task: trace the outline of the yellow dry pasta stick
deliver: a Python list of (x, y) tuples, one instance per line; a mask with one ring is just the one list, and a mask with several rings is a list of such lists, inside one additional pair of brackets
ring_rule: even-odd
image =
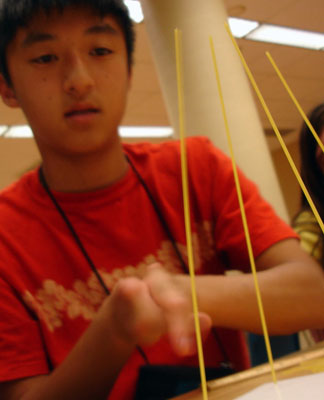
[(237, 169), (232, 142), (224, 101), (219, 74), (214, 46), (212, 38), (210, 36), (210, 44), (213, 60), (215, 72), (221, 105), (225, 126), (229, 149), (231, 157), (234, 177), (243, 225), (247, 246), (250, 263), (253, 276), (258, 306), (261, 322), (268, 357), (272, 375), (273, 382), (277, 384), (277, 380), (274, 366), (273, 359), (269, 337), (260, 290), (258, 282), (257, 274), (250, 236), (244, 205), (240, 184)]
[(208, 400), (206, 377), (202, 344), (198, 311), (198, 305), (196, 291), (194, 262), (192, 242), (191, 232), (190, 213), (188, 182), (187, 156), (186, 152), (185, 135), (184, 101), (183, 88), (182, 63), (182, 50), (181, 33), (179, 29), (175, 29), (175, 42), (176, 56), (177, 78), (178, 98), (179, 120), (179, 127), (181, 151), (181, 170), (182, 176), (183, 198), (185, 225), (186, 237), (188, 256), (188, 261), (191, 285), (191, 289), (193, 308), (197, 345), (201, 382), (203, 400)]
[(314, 129), (307, 116), (300, 105), (297, 99), (293, 93), (287, 82), (283, 76), (274, 60), (269, 52), (266, 52), (266, 55), (272, 65), (278, 76), (288, 93), (299, 112), (304, 120), (306, 124), (312, 133), (319, 146), (324, 153), (324, 146), (321, 140), (318, 135)]
[(226, 29), (242, 62), (243, 66), (254, 89), (265, 112), (274, 131), (283, 151), (298, 182), (306, 198), (324, 235), (324, 225), (312, 199), (303, 181), (293, 160), (278, 129), (274, 120), (259, 89), (251, 72), (236, 42), (232, 34), (228, 25), (226, 23)]

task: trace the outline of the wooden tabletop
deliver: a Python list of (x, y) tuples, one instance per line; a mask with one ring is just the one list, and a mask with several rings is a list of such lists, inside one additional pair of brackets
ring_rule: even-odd
[[(271, 370), (269, 364), (263, 364), (263, 365), (223, 378), (208, 382), (208, 400), (230, 400), (238, 397), (267, 382), (272, 382)], [(307, 350), (297, 352), (276, 360), (274, 364), (277, 378), (279, 380), (316, 373), (324, 371), (324, 341)], [(200, 389), (194, 391), (177, 397), (173, 400), (200, 400), (203, 398)]]

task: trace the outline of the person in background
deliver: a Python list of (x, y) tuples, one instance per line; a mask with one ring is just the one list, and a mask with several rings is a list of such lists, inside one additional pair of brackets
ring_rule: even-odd
[[(301, 163), (300, 169), (302, 178), (318, 212), (323, 222), (324, 220), (324, 154), (306, 123), (304, 122), (300, 131), (299, 144)], [(324, 253), (323, 249), (324, 241), (324, 235), (315, 217), (303, 192), (301, 190), (301, 205), (299, 211), (292, 221), (292, 225), (295, 231), (299, 234), (301, 241), (301, 246), (324, 268)], [(324, 144), (324, 102), (314, 108), (309, 114), (308, 118), (315, 131)], [(306, 333), (307, 340), (312, 340), (316, 342), (324, 340), (324, 329), (310, 331), (311, 335)]]

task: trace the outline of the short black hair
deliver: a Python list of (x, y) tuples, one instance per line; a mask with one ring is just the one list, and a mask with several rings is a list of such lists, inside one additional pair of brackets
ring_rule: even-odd
[[(319, 145), (313, 134), (306, 123), (304, 121), (301, 126), (299, 141), (300, 159), (300, 174), (312, 200), (323, 222), (324, 220), (324, 174), (319, 161), (318, 152)], [(321, 103), (311, 110), (308, 115), (308, 119), (318, 136), (321, 136), (324, 128), (324, 103)], [(310, 206), (303, 192), (301, 190), (301, 210), (305, 209), (310, 211)], [(324, 251), (319, 261), (324, 268)], [(293, 226), (300, 213), (300, 210), (293, 220)], [(324, 237), (321, 235), (322, 244), (324, 244)]]
[[(299, 141), (301, 160), (301, 175), (308, 189), (313, 197), (314, 201), (320, 205), (320, 212), (322, 219), (324, 216), (324, 207), (323, 203), (324, 195), (324, 178), (322, 170), (318, 163), (318, 158), (316, 154), (318, 146), (318, 144), (312, 133), (306, 124), (304, 122), (300, 131), (300, 143)], [(308, 118), (312, 126), (318, 135), (320, 135), (324, 128), (324, 103), (317, 105), (309, 114)], [(306, 198), (302, 194), (302, 205), (304, 206), (308, 205)]]
[(0, 72), (9, 85), (11, 81), (7, 65), (6, 54), (7, 48), (9, 44), (14, 38), (19, 28), (26, 27), (30, 20), (38, 13), (42, 11), (49, 15), (54, 9), (62, 13), (67, 6), (85, 6), (93, 9), (95, 13), (102, 17), (106, 15), (111, 15), (115, 17), (121, 28), (124, 34), (128, 58), (128, 65), (130, 70), (133, 60), (134, 46), (135, 38), (134, 27), (129, 15), (127, 8), (122, 0), (0, 0)]

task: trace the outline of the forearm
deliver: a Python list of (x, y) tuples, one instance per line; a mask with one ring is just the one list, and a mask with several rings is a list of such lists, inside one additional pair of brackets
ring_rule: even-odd
[(103, 317), (103, 311), (92, 323), (88, 329), (65, 360), (52, 374), (47, 376), (36, 384), (30, 386), (20, 398), (23, 400), (47, 400), (96, 399), (106, 399), (120, 371), (134, 348), (134, 344), (128, 344), (117, 337), (111, 326), (107, 325), (109, 317)]
[[(306, 273), (303, 264), (296, 262), (292, 262), (257, 273), (258, 280), (269, 333), (276, 334), (286, 334), (310, 327), (318, 327), (324, 324), (323, 316), (324, 302), (324, 291), (322, 271), (315, 266), (313, 273)], [(254, 282), (252, 274), (242, 274), (231, 276), (205, 276), (197, 277), (197, 289), (200, 309), (210, 315), (214, 325), (245, 330), (258, 333), (262, 332)]]
[[(158, 265), (154, 265), (150, 270), (145, 279), (129, 278), (120, 280), (110, 295), (101, 307), (92, 323), (68, 356), (54, 372), (48, 376), (38, 377), (11, 382), (0, 385), (0, 395), (3, 400), (67, 400), (76, 399), (81, 400), (106, 399), (121, 369), (137, 346), (149, 346), (158, 341), (162, 335), (168, 335), (175, 352), (180, 355), (192, 355), (196, 350), (189, 297), (175, 283), (173, 278)], [(201, 329), (207, 334), (211, 326), (211, 319), (206, 315), (200, 315)]]

